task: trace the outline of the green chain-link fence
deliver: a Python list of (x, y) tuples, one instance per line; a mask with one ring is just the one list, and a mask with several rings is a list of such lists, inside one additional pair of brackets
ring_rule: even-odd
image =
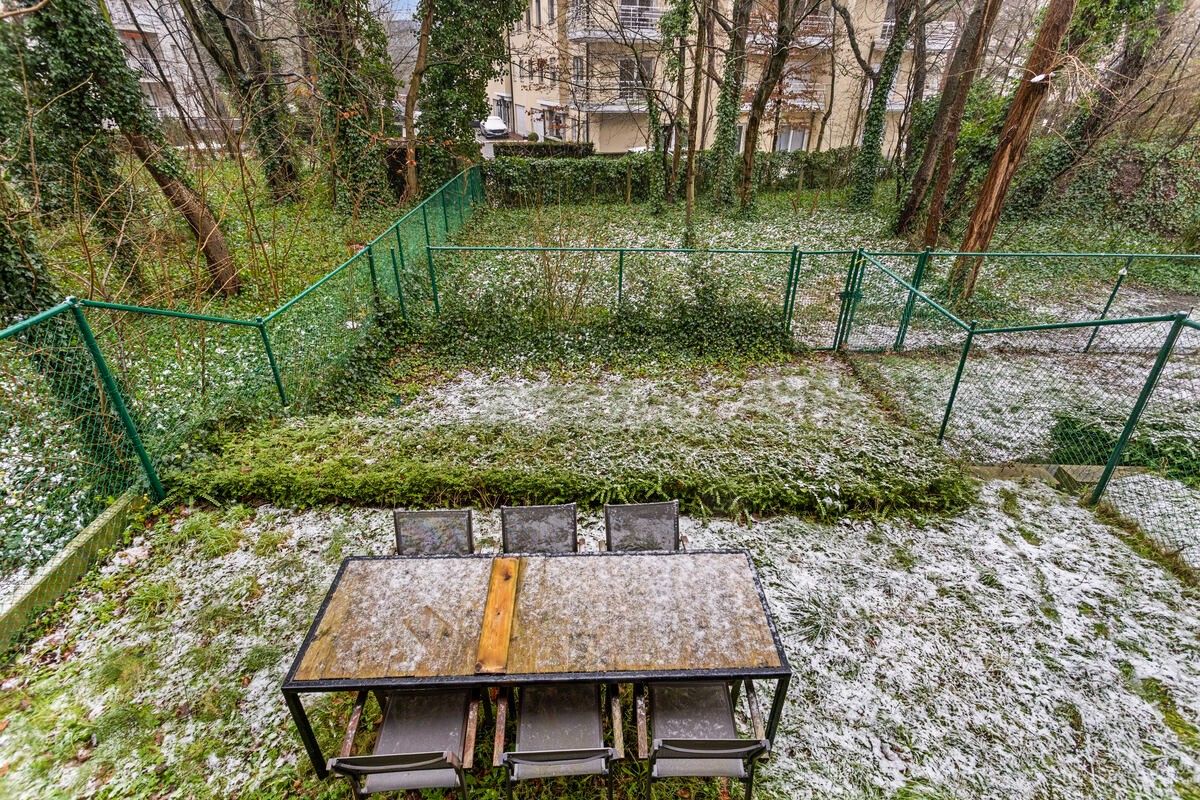
[[(856, 250), (742, 249), (453, 247), (448, 241), (484, 198), (480, 172), (474, 167), (451, 180), (339, 267), (262, 319), (244, 320), (88, 301), (70, 301), (0, 333), (0, 421), (8, 432), (0, 447), (0, 488), (3, 492), (0, 610), (13, 588), (121, 492), (149, 481), (152, 495), (161, 496), (156, 469), (181, 456), (191, 434), (212, 419), (319, 399), (323, 383), (354, 351), (384, 305), (413, 323), (429, 321), (447, 306), (519, 317), (564, 330), (596, 317), (653, 320), (679, 302), (748, 308), (793, 347), (844, 352), (893, 409), (940, 438), (959, 456), (977, 462), (1031, 461), (1091, 467), (1081, 473), (1113, 511), (1147, 529), (1164, 546), (1185, 553), (1196, 536), (1200, 490), (1200, 326), (1180, 316), (1120, 317), (1130, 306), (1122, 281), (1141, 270), (1176, 270), (1194, 257), (1135, 254), (985, 254), (987, 283), (966, 310), (949, 302), (946, 276), (958, 252), (878, 253)], [(1025, 303), (1033, 273), (1086, 275), (1086, 289), (1052, 306)]]
[(0, 610), (7, 608), (32, 575), (125, 490), (147, 485), (152, 496), (163, 497), (158, 471), (184, 456), (189, 436), (212, 419), (305, 403), (319, 393), (321, 383), (353, 350), (384, 302), (406, 318), (432, 315), (438, 304), (428, 247), (445, 243), (484, 198), (478, 167), (471, 168), (445, 184), (343, 264), (264, 318), (246, 320), (74, 298), (0, 332), (0, 425), (5, 432), (0, 439)]

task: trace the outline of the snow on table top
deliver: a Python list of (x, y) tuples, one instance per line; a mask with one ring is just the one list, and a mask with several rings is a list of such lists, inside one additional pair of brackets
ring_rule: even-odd
[[(782, 665), (757, 587), (753, 568), (744, 553), (626, 554), (573, 556), (521, 556), (507, 673), (533, 674), (770, 668)], [(492, 560), (479, 557), (349, 560), (296, 670), (296, 682), (338, 679), (461, 677), (475, 675), (475, 663)]]

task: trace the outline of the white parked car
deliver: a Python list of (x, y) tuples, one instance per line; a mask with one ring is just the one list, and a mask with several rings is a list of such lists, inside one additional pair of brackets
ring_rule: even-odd
[(500, 138), (508, 135), (508, 128), (505, 122), (499, 117), (495, 115), (491, 115), (479, 123), (480, 131), (488, 138)]

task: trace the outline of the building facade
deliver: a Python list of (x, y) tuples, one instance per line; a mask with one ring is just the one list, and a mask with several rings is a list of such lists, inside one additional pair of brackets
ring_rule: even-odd
[[(683, 80), (668, 74), (668, 55), (659, 24), (665, 11), (664, 0), (530, 0), (523, 17), (508, 33), (509, 60), (499, 78), (489, 82), (488, 97), (493, 113), (507, 121), (514, 135), (594, 143), (597, 153), (617, 153), (649, 146), (651, 139), (647, 98), (652, 95), (662, 107), (661, 123), (678, 114), (685, 118), (691, 94), (691, 53)], [(870, 86), (849, 42), (849, 34), (826, 0), (800, 22), (781, 82), (768, 103), (761, 126), (759, 147), (764, 150), (816, 150), (848, 146), (860, 141)], [(890, 0), (851, 0), (848, 6), (860, 54), (877, 68), (895, 25)], [(774, 37), (773, 3), (759, 3), (753, 11), (747, 42), (747, 70), (738, 136), (744, 135), (746, 116)], [(712, 142), (723, 54), (727, 41), (719, 25), (713, 25), (712, 46), (707, 49), (700, 87), (699, 109), (702, 122), (698, 144), (702, 149)], [(925, 96), (936, 94), (959, 28), (958, 20), (949, 16), (925, 23)], [(914, 46), (909, 41), (888, 104), (887, 153), (895, 150), (912, 90)], [(730, 14), (731, 0), (718, 0), (721, 13)]]

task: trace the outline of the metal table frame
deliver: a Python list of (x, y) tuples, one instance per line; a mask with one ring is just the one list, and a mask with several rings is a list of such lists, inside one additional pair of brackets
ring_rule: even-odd
[[(627, 683), (709, 680), (775, 680), (775, 688), (765, 733), (769, 743), (773, 746), (792, 672), (764, 593), (759, 575), (747, 549), (681, 551), (674, 553), (647, 551), (556, 553), (478, 553), (467, 555), (409, 556), (352, 556), (344, 559), (323, 601), (283, 682), (281, 689), (301, 740), (319, 778), (327, 777), (326, 760), (317, 741), (300, 695), (368, 690), (388, 691), (418, 688), (503, 687), (551, 683), (588, 682), (612, 685)], [(295, 676), (319, 627), (349, 563), (355, 561), (455, 559), (493, 559), (501, 556), (551, 558), (590, 558), (656, 556), (687, 556), (697, 554), (741, 554), (746, 558), (779, 661), (780, 667), (720, 669), (691, 669), (513, 674), (484, 674), (449, 676), (355, 679), (296, 680)]]

